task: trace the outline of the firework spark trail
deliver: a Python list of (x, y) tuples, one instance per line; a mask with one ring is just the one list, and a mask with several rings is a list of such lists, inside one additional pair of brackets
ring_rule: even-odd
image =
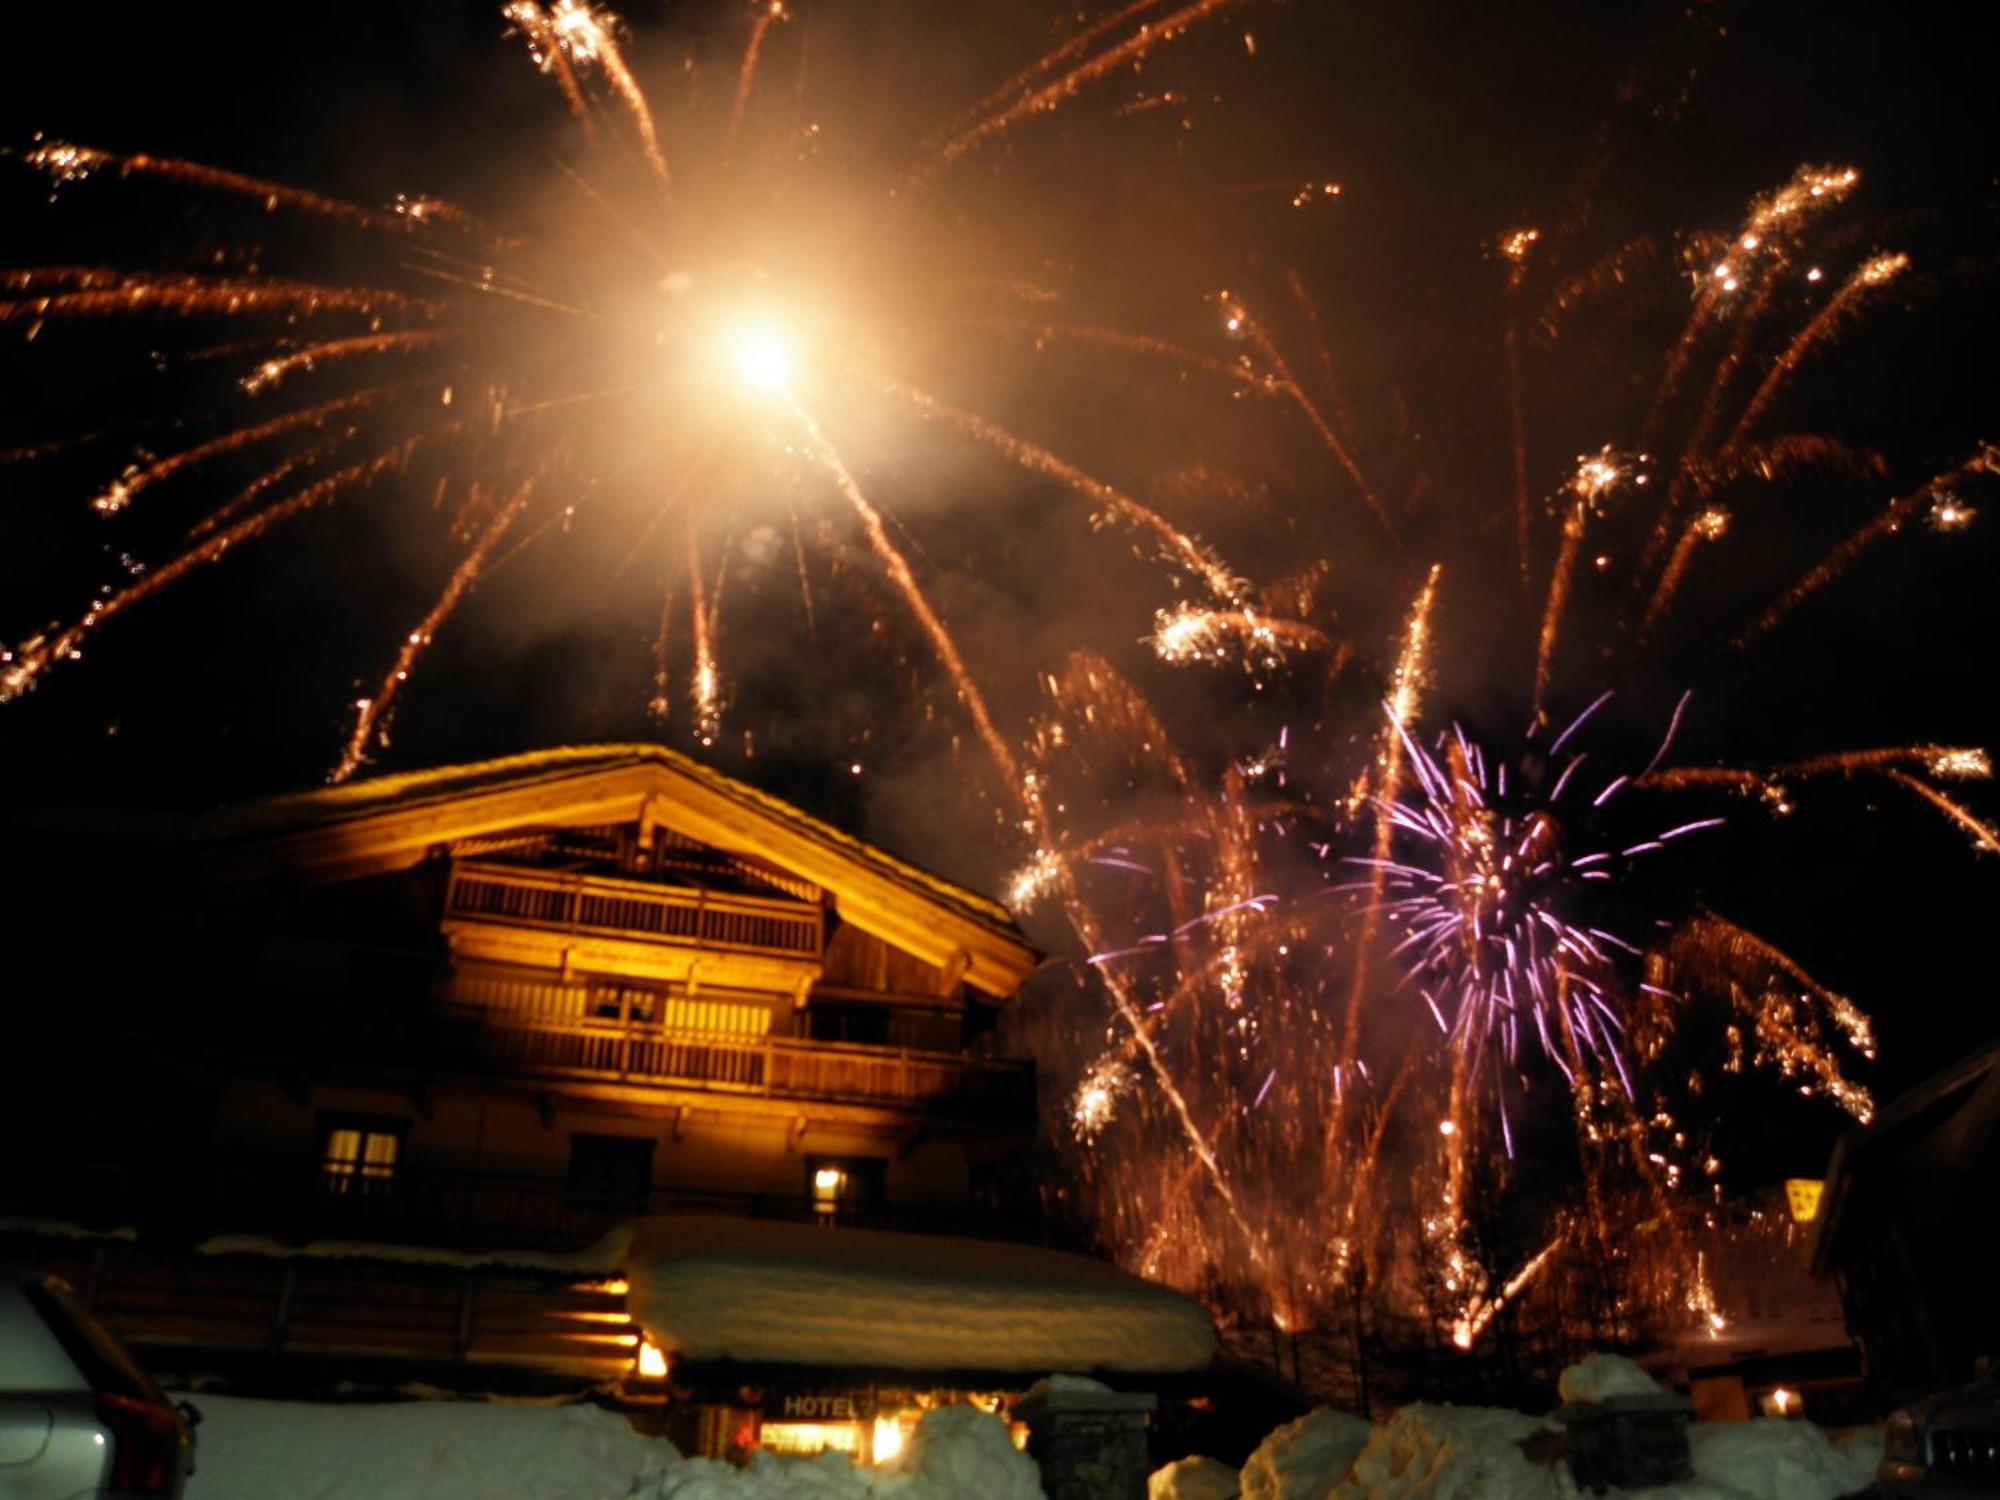
[(1880, 773), (1896, 784), (1905, 788), (1936, 809), (1971, 837), (1976, 849), (1984, 853), (2000, 853), (2000, 832), (1982, 821), (1956, 801), (1904, 771), (1896, 769), (1886, 769)]
[(93, 604), (79, 620), (53, 634), (31, 638), (10, 652), (0, 649), (0, 703), (11, 702), (30, 690), (51, 666), (79, 655), (85, 639), (108, 620), (164, 590), (198, 568), (219, 560), (237, 545), (261, 536), (284, 521), (329, 503), (349, 489), (367, 486), (383, 476), (402, 470), (420, 447), (458, 433), (456, 425), (425, 434), (418, 434), (381, 453), (326, 476), (258, 512), (214, 534), (138, 580)]
[(1897, 253), (1874, 256), (1855, 271), (1837, 293), (1789, 344), (1773, 365), (1746, 406), (1724, 448), (1734, 447), (1754, 429), (1813, 350), (1835, 337), (1844, 325), (1856, 317), (1868, 294), (1891, 282), (1909, 267), (1909, 256)]
[(1273, 369), (1279, 389), (1292, 400), (1352, 482), (1392, 543), (1400, 545), (1400, 539), (1385, 509), (1364, 474), (1331, 424), (1306, 392), (1267, 329), (1235, 298), (1224, 292), (1222, 299), (1227, 328), (1248, 338)]
[(375, 387), (280, 416), (264, 423), (237, 429), (207, 442), (127, 472), (90, 500), (91, 508), (106, 516), (126, 509), (138, 494), (187, 470), (215, 458), (244, 450), (279, 436), (309, 428), (324, 428), (331, 420), (373, 407), (394, 396), (408, 393), (413, 388), (402, 384)]
[(710, 606), (702, 571), (700, 550), (694, 515), (689, 511), (686, 524), (686, 539), (693, 659), (690, 692), (697, 736), (704, 745), (712, 745), (720, 730), (721, 713), (719, 668), (714, 649), (713, 628), (716, 622)]
[(1867, 1017), (1846, 997), (1821, 984), (1788, 955), (1747, 930), (1709, 911), (1685, 924), (1648, 964), (1654, 984), (1666, 990), (1665, 979), (1696, 979), (1704, 990), (1728, 995), (1734, 1010), (1750, 1023), (1752, 1048), (1746, 1053), (1739, 1035), (1733, 1034), (1732, 1069), (1739, 1070), (1747, 1063), (1774, 1066), (1787, 1079), (1805, 1079), (1800, 1088), (1819, 1092), (1863, 1124), (1873, 1116), (1873, 1101), (1867, 1089), (1846, 1079), (1836, 1054), (1823, 1034), (1825, 1023), (1837, 1029), (1846, 1045), (1868, 1060), (1874, 1057), (1874, 1039)]
[(1637, 789), (1668, 791), (1715, 789), (1760, 792), (1782, 783), (1837, 775), (1848, 776), (1917, 768), (1937, 777), (1956, 779), (1986, 779), (1992, 775), (1992, 763), (1987, 751), (1974, 747), (1922, 744), (1830, 753), (1761, 770), (1726, 767), (1683, 767), (1645, 773), (1632, 782)]
[(1041, 819), (1040, 798), (1023, 779), (1018, 761), (991, 717), (984, 700), (952, 637), (929, 603), (904, 556), (890, 538), (882, 518), (816, 420), (803, 406), (793, 399), (790, 407), (810, 438), (814, 455), (835, 481), (839, 491), (862, 524), (867, 540), (929, 641), (984, 746), (1008, 788), (1023, 788), (1031, 815)]
[(596, 131), (587, 100), (563, 42), (555, 31), (550, 16), (531, 0), (515, 0), (502, 8), (502, 14), (527, 40), (531, 58), (545, 75), (555, 78), (572, 115), (582, 128), (587, 142), (595, 145)]
[(1525, 1289), (1546, 1266), (1564, 1241), (1565, 1235), (1560, 1230), (1491, 1299), (1480, 1299), (1454, 1329), (1453, 1340), (1461, 1348), (1470, 1348), (1494, 1317)]
[(1636, 281), (1641, 273), (1653, 268), (1661, 256), (1655, 237), (1645, 234), (1626, 242), (1582, 270), (1561, 280), (1539, 306), (1532, 326), (1544, 341), (1553, 342), (1561, 336), (1568, 316), (1598, 301), (1614, 290), (1623, 290)]
[(1735, 439), (1710, 457), (1684, 456), (1676, 466), (1666, 497), (1630, 577), (1634, 596), (1641, 593), (1672, 527), (1691, 503), (1705, 507), (1682, 530), (1659, 573), (1639, 633), (1640, 642), (1670, 607), (1700, 541), (1719, 539), (1729, 526), (1728, 513), (1723, 507), (1707, 503), (1714, 495), (1744, 483), (1778, 485), (1806, 473), (1838, 474), (1860, 479), (1879, 479), (1887, 475), (1887, 464), (1880, 454), (1857, 449), (1823, 434), (1784, 434), (1757, 443)]
[(671, 175), (660, 146), (657, 129), (648, 100), (626, 62), (616, 36), (617, 19), (608, 12), (592, 9), (585, 0), (558, 0), (546, 10), (534, 0), (511, 0), (501, 11), (528, 41), (531, 56), (544, 73), (556, 77), (573, 114), (589, 129), (589, 107), (581, 86), (579, 69), (596, 66), (630, 119), (650, 170), (663, 188), (671, 185)]
[(1164, 559), (1193, 573), (1215, 598), (1237, 606), (1245, 602), (1247, 586), (1199, 541), (1170, 524), (1163, 516), (1120, 490), (1085, 473), (1046, 450), (974, 414), (954, 406), (891, 377), (884, 381), (884, 388), (967, 435), (995, 449), (1022, 468), (1049, 478), (1098, 506), (1134, 530), (1149, 533), (1159, 541)]
[(322, 443), (308, 447), (288, 456), (252, 480), (227, 501), (189, 527), (185, 540), (194, 541), (212, 533), (260, 503), (266, 495), (301, 471), (318, 463), (336, 448), (358, 434), (360, 428), (350, 427)]
[[(1785, 186), (1754, 201), (1743, 227), (1732, 240), (1697, 241), (1692, 256), (1702, 264), (1695, 274), (1697, 290), (1694, 309), (1657, 388), (1641, 429), (1643, 443), (1651, 445), (1678, 384), (1713, 324), (1727, 317), (1734, 322), (1734, 333), (1714, 371), (1693, 428), (1685, 443), (1654, 525), (1640, 553), (1633, 577), (1636, 583), (1651, 576), (1675, 531), (1687, 501), (1688, 482), (1722, 419), (1726, 395), (1780, 289), (1780, 280), (1814, 215), (1844, 199), (1859, 179), (1852, 169), (1801, 167)], [(1738, 439), (1750, 429), (1739, 421)], [(1743, 306), (1732, 305), (1741, 293)]]
[(1241, 387), (1268, 388), (1271, 382), (1238, 365), (1163, 338), (1090, 325), (1046, 323), (1030, 324), (987, 319), (983, 326), (1025, 332), (1039, 343), (1063, 341), (1100, 347), (1161, 360)]
[(648, 703), (648, 712), (655, 720), (664, 722), (671, 714), (670, 632), (675, 595), (670, 583), (663, 591), (661, 608), (653, 646), (653, 691)]
[(50, 174), (61, 184), (78, 181), (101, 171), (114, 171), (125, 177), (152, 177), (191, 187), (249, 199), (271, 212), (281, 208), (338, 222), (372, 232), (409, 234), (435, 222), (462, 228), (471, 226), (470, 216), (453, 206), (430, 198), (401, 203), (397, 212), (382, 212), (306, 190), (194, 162), (142, 154), (122, 155), (76, 144), (55, 142), (38, 147), (25, 155), (27, 165)]
[(1659, 583), (1647, 605), (1638, 630), (1638, 639), (1642, 644), (1648, 640), (1669, 609), (1683, 581), (1698, 548), (1704, 543), (1718, 541), (1727, 534), (1731, 518), (1728, 511), (1719, 507), (1709, 507), (1693, 518), (1683, 529), (1663, 569)]
[(1892, 500), (1878, 515), (1858, 529), (1797, 580), (1732, 642), (1739, 650), (1772, 630), (1805, 601), (1842, 576), (1867, 549), (1882, 538), (1896, 533), (1924, 508), (1937, 502), (1955, 482), (1977, 476), (2000, 474), (2000, 446), (1987, 444), (1961, 465), (1936, 476), (1918, 488)]
[[(1023, 774), (1017, 758), (991, 717), (990, 711), (955, 642), (928, 601), (902, 552), (894, 545), (879, 514), (813, 416), (794, 399), (792, 409), (810, 439), (813, 451), (861, 522), (869, 544), (925, 634), (1004, 785), (1018, 800), (1040, 848), (1053, 848), (1058, 840), (1036, 777)], [(1141, 1007), (1116, 976), (1099, 969), (1115, 1007), (1138, 1042), (1158, 1087), (1176, 1114), (1184, 1134), (1252, 1254), (1261, 1261), (1264, 1251), (1209, 1141), (1150, 1034)], [(1058, 878), (1070, 919), (1088, 948), (1103, 948), (1103, 932), (1065, 867), (1059, 867)]]
[(984, 118), (999, 111), (1018, 96), (1030, 90), (1040, 81), (1086, 51), (1104, 36), (1163, 4), (1166, 0), (1132, 0), (1127, 5), (1093, 23), (1059, 46), (1045, 53), (961, 114), (941, 135), (945, 138), (955, 136)]
[(626, 108), (639, 135), (645, 159), (662, 187), (671, 185), (671, 175), (659, 141), (657, 130), (646, 96), (629, 69), (615, 40), (607, 36), (600, 57), (601, 65), (614, 91)]
[(1032, 118), (1050, 112), (1092, 84), (1147, 56), (1154, 48), (1177, 37), (1194, 25), (1238, 4), (1243, 0), (1195, 0), (1154, 23), (1143, 23), (1131, 37), (1081, 63), (960, 131), (912, 170), (905, 180), (905, 190), (913, 193), (966, 156)]
[(1274, 663), (1285, 650), (1316, 651), (1332, 650), (1334, 642), (1318, 629), (1304, 623), (1251, 610), (1225, 611), (1185, 608), (1157, 611), (1152, 642), (1156, 657), (1172, 664), (1228, 660), (1234, 648)]
[(1861, 479), (1881, 479), (1889, 472), (1881, 454), (1860, 449), (1823, 434), (1794, 433), (1756, 442), (1734, 441), (1711, 457), (1683, 460), (1678, 472), (1679, 498), (1698, 503), (1733, 485), (1749, 482), (1777, 484), (1801, 474), (1815, 472), (1844, 475)]
[(452, 329), (419, 329), (378, 333), (320, 342), (264, 360), (253, 373), (239, 382), (246, 394), (256, 395), (272, 388), (295, 372), (315, 370), (326, 363), (392, 353), (402, 353), (433, 348), (459, 330)]
[(1390, 695), (1384, 707), (1387, 721), (1375, 760), (1375, 778), (1370, 799), (1375, 816), (1371, 854), (1374, 864), (1367, 889), (1362, 925), (1356, 940), (1354, 966), (1347, 1002), (1338, 1063), (1350, 1066), (1358, 1054), (1361, 1017), (1369, 985), (1373, 951), (1380, 927), (1395, 825), (1387, 809), (1402, 800), (1405, 737), (1419, 714), (1430, 641), (1430, 620), (1443, 565), (1433, 564), (1412, 606), (1390, 682)]
[(492, 554), (530, 502), (534, 491), (532, 481), (523, 484), (512, 498), (488, 524), (453, 571), (442, 591), (416, 627), (406, 636), (393, 663), (372, 696), (356, 701), (356, 720), (344, 750), (327, 779), (332, 786), (344, 783), (360, 768), (372, 745), (385, 745), (395, 702), (422, 652), (431, 644), (440, 628), (478, 582)]
[[(1607, 445), (1597, 455), (1579, 456), (1577, 472), (1566, 488), (1563, 525), (1557, 558), (1553, 567), (1538, 638), (1533, 689), (1531, 723), (1538, 725), (1544, 721), (1554, 655), (1589, 520), (1607, 495), (1632, 476), (1630, 467)], [(1633, 482), (1644, 483), (1643, 474)]]
[(42, 323), (55, 319), (128, 316), (150, 313), (175, 316), (261, 316), (276, 313), (310, 317), (324, 313), (352, 313), (374, 318), (393, 312), (418, 317), (437, 317), (442, 311), (440, 304), (384, 288), (342, 286), (256, 277), (212, 278), (186, 274), (160, 275), (129, 274), (112, 286), (49, 294), (21, 300), (0, 301), (0, 324), (31, 322), (30, 338)]
[(778, 22), (786, 18), (782, 0), (764, 0), (754, 21), (741, 63), (723, 148), (723, 158), (726, 165), (731, 160), (754, 87), (762, 52), (769, 33)]
[(1777, 276), (1766, 276), (1733, 317), (1734, 330), (1724, 353), (1716, 362), (1696, 420), (1683, 446), (1683, 467), (1706, 452), (1722, 420), (1728, 394), (1734, 385), (1736, 375), (1748, 361), (1751, 343), (1764, 326), (1766, 315), (1776, 299), (1782, 284)]
[(1541, 237), (1539, 229), (1519, 228), (1503, 237), (1498, 250), (1508, 266), (1505, 282), (1506, 317), (1503, 332), (1506, 389), (1509, 412), (1518, 563), (1523, 590), (1532, 589), (1532, 559), (1531, 544), (1532, 514), (1528, 484), (1523, 382), (1519, 354), (1518, 301), (1532, 247)]
[(1699, 271), (1694, 308), (1662, 372), (1641, 427), (1641, 444), (1652, 447), (1669, 403), (1713, 322), (1725, 314), (1745, 277), (1762, 268), (1768, 275), (1786, 263), (1790, 246), (1818, 213), (1842, 201), (1859, 181), (1854, 169), (1801, 166), (1784, 186), (1755, 200), (1742, 228), (1729, 243), (1695, 248), (1718, 251), (1721, 257)]

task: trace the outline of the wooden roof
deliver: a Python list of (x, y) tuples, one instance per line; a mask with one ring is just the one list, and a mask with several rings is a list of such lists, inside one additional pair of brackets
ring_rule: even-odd
[(964, 981), (997, 1000), (1013, 993), (1039, 957), (1001, 904), (905, 863), (771, 796), (662, 746), (639, 743), (555, 748), (468, 764), (378, 777), (232, 807), (198, 818), (193, 831), (210, 874), (225, 881), (252, 879), (283, 870), (302, 870), (328, 880), (408, 868), (443, 843), (514, 827), (632, 822), (662, 826), (719, 849), (755, 856), (826, 889), (842, 919), (942, 968), (963, 970)]

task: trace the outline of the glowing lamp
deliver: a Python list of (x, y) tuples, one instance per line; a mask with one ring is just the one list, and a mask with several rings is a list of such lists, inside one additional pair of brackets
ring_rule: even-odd
[(664, 1379), (668, 1372), (668, 1364), (665, 1352), (649, 1340), (642, 1339), (639, 1345), (637, 1360), (637, 1373), (641, 1379)]
[(905, 1447), (905, 1436), (900, 1421), (894, 1417), (876, 1417), (873, 1426), (871, 1455), (875, 1463), (884, 1463), (896, 1457)]

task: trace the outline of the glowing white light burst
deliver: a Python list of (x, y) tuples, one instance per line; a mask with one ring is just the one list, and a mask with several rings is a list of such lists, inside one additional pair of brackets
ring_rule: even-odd
[(790, 389), (795, 371), (794, 353), (789, 342), (780, 332), (768, 325), (751, 325), (732, 330), (725, 340), (728, 360), (740, 380), (753, 390), (767, 394), (778, 394)]

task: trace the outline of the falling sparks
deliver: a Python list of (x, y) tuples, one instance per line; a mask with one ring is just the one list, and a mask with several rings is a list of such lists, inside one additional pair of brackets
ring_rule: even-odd
[[(374, 209), (192, 163), (41, 142), (24, 159), (67, 196), (140, 178), (337, 234), (353, 281), (260, 271), (247, 251), (183, 270), (58, 266), (0, 271), (0, 325), (23, 334), (113, 322), (213, 359), (235, 415), (87, 471), (82, 497), (112, 530), (159, 521), (186, 539), (158, 562), (112, 543), (113, 581), (0, 654), (0, 702), (20, 697), (112, 620), (295, 519), (380, 486), (396, 517), (430, 515), (453, 550), (436, 595), (357, 685), (335, 781), (381, 754), (407, 686), (453, 616), (519, 550), (602, 500), (618, 465), (672, 474), (629, 539), (662, 590), (645, 706), (712, 748), (749, 684), (729, 667), (758, 634), (722, 605), (785, 544), (754, 552), (737, 522), (780, 484), (810, 630), (814, 593), (848, 589), (931, 715), (985, 755), (1016, 870), (1008, 904), (1070, 924), (1083, 1023), (1051, 1105), (1105, 1239), (1129, 1265), (1232, 1300), (1267, 1328), (1325, 1329), (1357, 1287), (1470, 1351), (1508, 1308), (1557, 1296), (1586, 1250), (1643, 1225), (1678, 1256), (1687, 1178), (1713, 1184), (1721, 1168), (1662, 1079), (1691, 1077), (1674, 1043), (1721, 1011), (1724, 1058), (1865, 1120), (1873, 1101), (1847, 1069), (1875, 1048), (1865, 1013), (1752, 931), (1705, 911), (1686, 921), (1635, 908), (1710, 843), (1719, 810), (1790, 812), (1830, 778), (1866, 778), (1917, 821), (1941, 817), (1983, 853), (2000, 852), (1979, 800), (1992, 760), (1980, 747), (1925, 742), (1802, 758), (1764, 770), (1666, 764), (1684, 699), (1652, 761), (1614, 775), (1579, 746), (1615, 737), (1606, 684), (1661, 671), (1652, 652), (1698, 628), (1700, 588), (1759, 548), (1768, 491), (1806, 477), (1870, 486), (1876, 513), (1742, 632), (1754, 640), (1905, 526), (1961, 533), (1999, 465), (1990, 446), (1925, 483), (1872, 450), (1792, 427), (1849, 329), (1909, 293), (1913, 257), (1816, 232), (1859, 182), (1850, 168), (1804, 167), (1727, 233), (1650, 237), (1581, 279), (1558, 264), (1567, 231), (1520, 225), (1483, 241), (1504, 311), (1508, 457), (1497, 504), (1429, 492), (1417, 409), (1374, 423), (1363, 379), (1342, 382), (1305, 276), (1179, 308), (1172, 339), (1070, 298), (1048, 258), (978, 268), (949, 289), (902, 284), (886, 299), (756, 262), (754, 243), (799, 233), (783, 216), (818, 147), (819, 121), (785, 131), (764, 93), (781, 74), (804, 100), (804, 31), (775, 0), (738, 10), (731, 71), (658, 116), (639, 85), (640, 39), (586, 0), (515, 0), (503, 13), (589, 146), (561, 168), (614, 276), (425, 196)], [(1010, 467), (1019, 503), (1115, 532), (1153, 590), (1121, 629), (1165, 666), (1242, 665), (1257, 701), (1298, 715), (1185, 748), (1103, 654), (1032, 665), (1047, 702), (1023, 743), (953, 629), (966, 594), (883, 472), (895, 424)], [(1130, 0), (1087, 22), (903, 153), (855, 201), (896, 230), (866, 243), (871, 279), (897, 284), (896, 235), (956, 265), (944, 226), (1002, 209), (960, 164), (1001, 170), (999, 146), (1201, 28), (1254, 59), (1254, 39), (1217, 25), (1237, 0)], [(1297, 468), (1334, 522), (1310, 534), (1304, 505), (1265, 504), (1254, 475), (1201, 509), (1155, 473), (1042, 442), (1032, 402), (989, 416), (932, 392), (994, 391), (979, 339), (999, 333), (1040, 371), (1085, 358), (1292, 433), (1295, 448), (1228, 469)], [(1694, 304), (1650, 391), (1538, 433), (1537, 338), (1561, 326), (1531, 302), (1559, 272), (1553, 306), (1687, 272)], [(1577, 1173), (1539, 1251), (1480, 1242), (1477, 1193), (1503, 1190), (1523, 1132), (1570, 1130)], [(1202, 96), (1152, 83), (1103, 90), (1097, 114), (1133, 132), (1196, 117)], [(1283, 511), (1289, 577), (1256, 585), (1200, 532), (1233, 539)], [(1525, 604), (1497, 610), (1459, 560), (1507, 536), (1509, 503)], [(1688, 1255), (1661, 1300), (1715, 1332), (1726, 1326), (1708, 1264)], [(1304, 169), (1243, 187), (1273, 213), (1352, 200)], [(1804, 558), (1840, 525), (1839, 495), (1795, 523)], [(1518, 742), (1493, 729), (1473, 696), (1528, 705)], [(1512, 661), (1528, 683), (1466, 682), (1465, 661)], [(1545, 459), (1612, 435), (1563, 474)], [(1554, 735), (1551, 704), (1590, 703)], [(881, 762), (845, 748), (842, 780)], [(1702, 803), (1662, 816), (1655, 795)]]
[(1256, 610), (1226, 611), (1184, 607), (1157, 613), (1151, 644), (1161, 661), (1179, 665), (1197, 662), (1222, 663), (1240, 655), (1256, 667), (1273, 668), (1281, 664), (1288, 652), (1326, 650), (1333, 644), (1323, 633), (1299, 622), (1261, 615)]

